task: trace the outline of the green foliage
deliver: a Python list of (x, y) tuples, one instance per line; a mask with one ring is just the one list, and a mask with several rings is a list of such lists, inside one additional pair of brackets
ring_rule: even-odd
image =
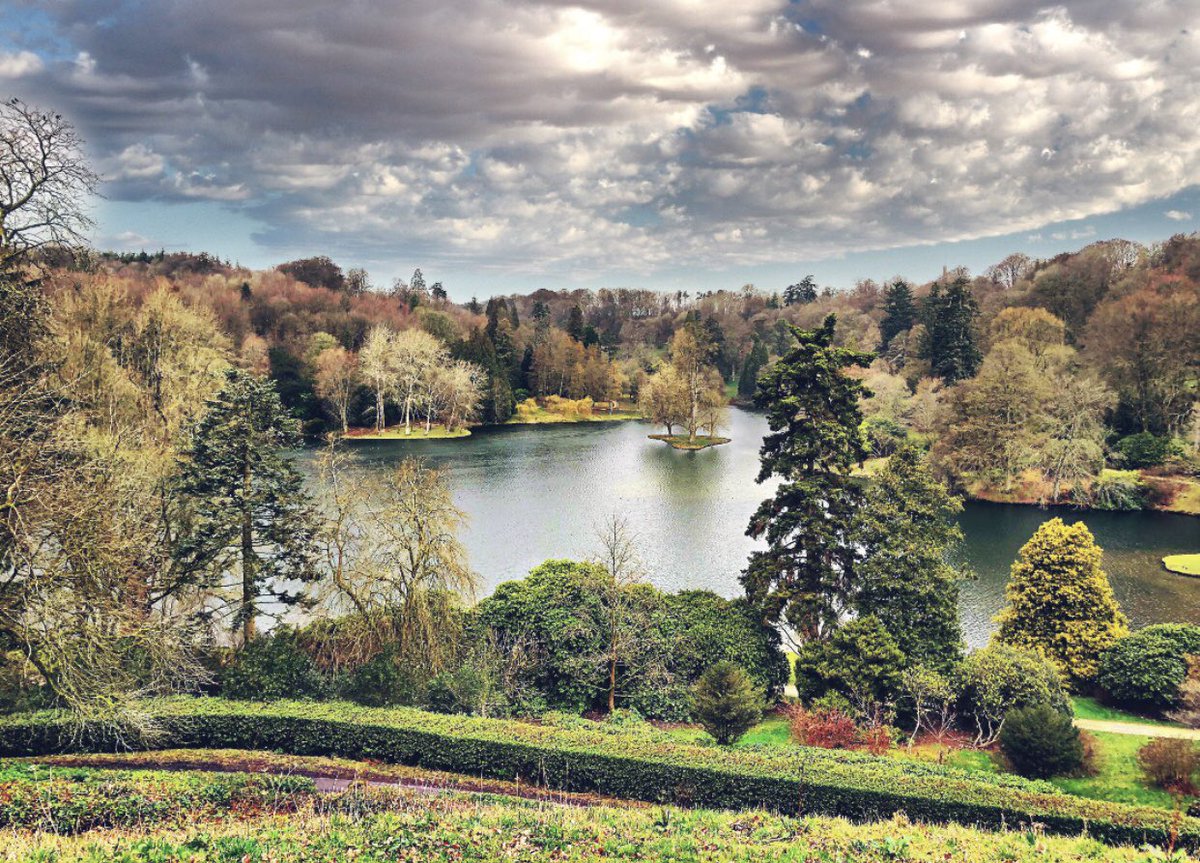
[[(1176, 834), (1179, 847), (1200, 847), (1200, 821), (1160, 810), (1089, 800), (1064, 794), (1047, 784), (1005, 775), (973, 774), (928, 763), (908, 762), (856, 753), (797, 748), (782, 751), (690, 745), (641, 728), (633, 732), (594, 723), (578, 728), (432, 714), (406, 708), (379, 709), (332, 703), (276, 702), (268, 705), (210, 699), (177, 698), (154, 702), (150, 707), (166, 731), (159, 746), (273, 749), (299, 754), (367, 758), (483, 777), (522, 778), (556, 789), (594, 791), (624, 798), (661, 802), (682, 801), (698, 807), (733, 809), (763, 808), (794, 814), (843, 816), (856, 821), (873, 821), (902, 811), (915, 822), (959, 822), (990, 828), (1036, 821), (1049, 833), (1077, 835), (1083, 831), (1111, 843), (1163, 843)], [(0, 718), (0, 755), (24, 755), (76, 747), (81, 743), (64, 714), (47, 713)]]
[(721, 661), (734, 661), (748, 673), (754, 685), (773, 699), (781, 693), (789, 678), (788, 660), (781, 649), (780, 634), (776, 628), (765, 624), (762, 619), (744, 599), (727, 600), (710, 591), (689, 590), (665, 596), (660, 623), (664, 630), (664, 637), (671, 646), (669, 665), (674, 677), (687, 687), (695, 682), (707, 668)]
[(945, 288), (936, 282), (923, 303), (922, 316), (927, 333), (921, 348), (921, 357), (929, 360), (932, 373), (949, 383), (972, 377), (978, 370), (983, 357), (978, 346), (977, 322), (979, 311), (967, 279), (961, 275)]
[(392, 650), (383, 652), (347, 673), (339, 683), (338, 690), (342, 696), (357, 703), (369, 706), (418, 705), (425, 703), (425, 690), (420, 681), (414, 677), (411, 666), (405, 668)]
[(328, 694), (327, 682), (301, 644), (297, 633), (290, 628), (281, 627), (253, 641), (237, 654), (232, 663), (221, 672), (220, 679), (221, 692), (227, 697), (259, 700), (320, 698)]
[(1017, 773), (1032, 778), (1046, 778), (1073, 773), (1082, 768), (1084, 750), (1078, 729), (1074, 727), (1072, 717), (1057, 710), (1046, 703), (1011, 710), (1004, 723), (999, 740), (1002, 752)]
[(1143, 431), (1122, 438), (1117, 442), (1115, 447), (1125, 467), (1134, 469), (1154, 467), (1161, 465), (1180, 451), (1171, 437), (1156, 435), (1150, 432)]
[(1049, 658), (1067, 679), (1077, 684), (1091, 681), (1097, 673), (1100, 655), (1127, 632), (1125, 619), (1114, 597), (1107, 575), (1101, 568), (1101, 551), (1084, 522), (1068, 525), (1058, 518), (1044, 522), (1020, 551), (1018, 561), (1013, 564), (1006, 592), (1009, 604), (999, 615), (997, 638), (1004, 643), (1039, 651)]
[(1178, 705), (1181, 686), (1188, 674), (1187, 655), (1200, 655), (1200, 627), (1181, 624), (1159, 624), (1139, 630), (1119, 640), (1100, 657), (1098, 682), (1110, 699), (1119, 704), (1148, 711), (1165, 711)]
[(703, 673), (695, 686), (695, 715), (700, 724), (720, 745), (727, 745), (734, 742), (762, 719), (763, 694), (755, 689), (748, 674), (739, 666), (729, 661), (722, 661), (712, 666)]
[(971, 653), (963, 662), (958, 672), (960, 714), (975, 725), (977, 743), (986, 744), (996, 739), (1009, 713), (1015, 709), (1045, 704), (1065, 715), (1071, 715), (1071, 707), (1059, 673), (1054, 664), (1039, 653), (993, 641), (989, 646)]
[(859, 399), (869, 394), (860, 381), (846, 374), (846, 368), (869, 365), (873, 355), (838, 347), (834, 343), (836, 318), (830, 314), (819, 329), (808, 331), (791, 328), (796, 345), (761, 377), (755, 403), (766, 410), (770, 432), (763, 438), (759, 483), (775, 475), (782, 480), (773, 497), (763, 502), (752, 517), (746, 535), (767, 541), (767, 549), (753, 552), (741, 579), (752, 605), (763, 610), (769, 622), (784, 621), (804, 639), (822, 638), (838, 626), (854, 588), (853, 567), (857, 552), (847, 531), (862, 502), (863, 493), (849, 471), (868, 456), (859, 427), (862, 421)]
[(738, 381), (737, 394), (739, 398), (749, 399), (754, 397), (757, 386), (758, 376), (763, 367), (767, 365), (769, 358), (767, 347), (764, 341), (756, 335), (753, 341), (751, 350), (743, 364)]
[(904, 279), (898, 279), (885, 289), (883, 308), (884, 314), (880, 324), (881, 345), (884, 349), (896, 335), (911, 329), (916, 321), (916, 307), (911, 287)]
[(892, 455), (902, 446), (907, 439), (907, 430), (893, 418), (884, 416), (874, 416), (865, 420), (862, 425), (862, 430), (871, 454), (875, 457), (883, 457)]
[(876, 617), (909, 660), (946, 670), (960, 657), (962, 647), (958, 616), (959, 587), (967, 574), (949, 562), (950, 555), (963, 537), (954, 517), (961, 511), (961, 502), (932, 473), (918, 448), (908, 444), (893, 455), (867, 488), (865, 503), (858, 513), (851, 533), (863, 556), (855, 571), (860, 583), (853, 604), (858, 615)]
[(795, 663), (796, 685), (802, 699), (809, 701), (832, 691), (844, 695), (859, 713), (869, 713), (876, 707), (893, 703), (900, 689), (906, 659), (894, 640), (877, 618), (869, 616), (853, 620), (838, 629), (827, 642), (807, 642), (799, 652)]
[(204, 587), (215, 591), (235, 572), (241, 588), (238, 600), (232, 603), (234, 628), (241, 627), (246, 642), (253, 638), (261, 600), (288, 606), (298, 604), (303, 596), (280, 585), (284, 580), (306, 582), (316, 579), (316, 516), (299, 472), (285, 451), (300, 444), (297, 426), (284, 409), (272, 384), (240, 370), (229, 370), (222, 390), (207, 404), (205, 414), (191, 431), (180, 472), (179, 488), (185, 507), (175, 551), (180, 567)]
[(1104, 470), (1086, 491), (1079, 488), (1073, 489), (1073, 497), (1077, 503), (1099, 510), (1114, 511), (1137, 511), (1145, 508), (1148, 501), (1148, 490), (1137, 471)]

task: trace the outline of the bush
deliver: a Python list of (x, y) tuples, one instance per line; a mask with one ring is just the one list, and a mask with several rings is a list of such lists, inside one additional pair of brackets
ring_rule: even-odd
[(1179, 705), (1181, 685), (1188, 673), (1187, 655), (1200, 654), (1200, 627), (1182, 624), (1159, 624), (1139, 630), (1120, 640), (1101, 656), (1098, 681), (1110, 700), (1118, 704), (1139, 710), (1157, 712), (1168, 710)]
[(892, 418), (879, 416), (875, 416), (867, 419), (861, 424), (861, 428), (872, 456), (879, 457), (886, 457), (895, 453), (908, 437), (907, 430)]
[(858, 727), (847, 713), (835, 708), (817, 708), (807, 709), (797, 706), (789, 710), (789, 719), (790, 733), (793, 740), (801, 745), (827, 749), (848, 749), (857, 744), (860, 736)]
[(303, 649), (295, 630), (285, 627), (281, 627), (268, 634), (253, 640), (235, 655), (233, 662), (221, 672), (221, 693), (227, 697), (263, 700), (321, 698), (328, 694), (329, 685), (311, 658)]
[(403, 668), (391, 652), (385, 652), (358, 667), (343, 677), (339, 689), (341, 695), (357, 703), (369, 706), (418, 705), (425, 702), (425, 688), (411, 673)]
[[(554, 789), (590, 791), (631, 799), (666, 803), (684, 801), (701, 808), (742, 809), (764, 808), (791, 814), (830, 814), (861, 821), (881, 820), (903, 810), (914, 821), (963, 823), (988, 828), (1038, 823), (1051, 833), (1087, 833), (1108, 842), (1122, 844), (1165, 843), (1177, 836), (1176, 847), (1200, 848), (1200, 821), (1157, 809), (1081, 798), (1062, 793), (1047, 783), (1012, 776), (971, 773), (934, 764), (900, 761), (858, 753), (799, 748), (790, 751), (724, 748), (683, 743), (663, 734), (632, 733), (593, 723), (580, 730), (514, 721), (440, 715), (406, 708), (366, 708), (343, 703), (285, 702), (258, 704), (207, 698), (175, 698), (150, 701), (147, 707), (164, 729), (154, 745), (165, 747), (263, 749), (399, 763), (490, 778), (521, 777)], [(63, 711), (0, 718), (0, 756), (33, 755), (87, 745), (111, 748), (114, 740), (100, 736), (100, 727), (80, 730)]]
[(795, 667), (796, 685), (801, 698), (807, 702), (833, 691), (844, 695), (860, 714), (870, 713), (878, 706), (894, 702), (901, 687), (905, 658), (891, 635), (873, 615), (851, 621), (840, 627), (827, 642), (807, 642), (797, 656)]
[(1083, 765), (1084, 748), (1078, 731), (1073, 724), (1072, 717), (1046, 704), (1010, 710), (1005, 720), (999, 738), (1002, 752), (1017, 773), (1032, 778), (1045, 778), (1077, 772)]
[(1137, 761), (1149, 781), (1157, 787), (1176, 793), (1195, 794), (1193, 778), (1200, 763), (1200, 755), (1194, 742), (1190, 740), (1167, 738), (1158, 738), (1152, 740), (1138, 750)]
[(1180, 453), (1172, 438), (1164, 436), (1157, 436), (1149, 432), (1140, 432), (1120, 439), (1115, 448), (1121, 457), (1123, 466), (1134, 469), (1146, 468), (1159, 466), (1172, 457)]
[(1102, 472), (1087, 490), (1078, 485), (1072, 492), (1072, 498), (1077, 504), (1099, 510), (1114, 511), (1135, 511), (1145, 509), (1148, 503), (1149, 490), (1136, 471), (1109, 471)]
[(695, 687), (694, 708), (697, 719), (719, 744), (727, 745), (735, 741), (762, 719), (763, 694), (756, 690), (744, 669), (730, 662), (719, 662), (708, 669), (700, 678)]
[(969, 655), (960, 666), (956, 687), (959, 693), (959, 715), (973, 723), (976, 731), (976, 744), (988, 745), (997, 738), (1008, 714), (1013, 710), (1043, 704), (1066, 716), (1071, 716), (1072, 710), (1060, 676), (1053, 663), (1035, 652), (998, 643), (994, 643)]

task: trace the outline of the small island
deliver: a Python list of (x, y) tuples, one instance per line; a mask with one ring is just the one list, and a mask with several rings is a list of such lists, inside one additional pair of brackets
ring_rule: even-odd
[(732, 440), (726, 437), (698, 435), (692, 438), (687, 435), (654, 434), (647, 436), (651, 439), (665, 442), (674, 449), (696, 451), (728, 443)]
[(1200, 577), (1200, 553), (1195, 554), (1181, 554), (1165, 556), (1162, 560), (1164, 567), (1171, 572), (1187, 576)]

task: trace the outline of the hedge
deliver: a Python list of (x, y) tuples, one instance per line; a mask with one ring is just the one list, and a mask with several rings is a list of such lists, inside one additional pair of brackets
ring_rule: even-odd
[[(995, 828), (1037, 824), (1050, 832), (1068, 835), (1086, 833), (1111, 844), (1174, 844), (1191, 849), (1200, 848), (1200, 820), (1152, 808), (1097, 801), (1064, 794), (1048, 784), (1007, 775), (974, 774), (946, 767), (852, 753), (798, 747), (793, 751), (753, 747), (734, 750), (679, 742), (648, 728), (633, 731), (595, 727), (569, 727), (428, 713), (410, 708), (370, 708), (334, 702), (238, 702), (209, 698), (175, 698), (153, 702), (152, 711), (165, 729), (155, 742), (160, 747), (261, 749), (392, 762), (477, 776), (520, 780), (562, 790), (592, 791), (616, 797), (725, 809), (765, 808), (779, 813), (834, 815), (861, 821), (884, 819), (899, 811), (916, 820), (938, 823), (952, 822)], [(11, 716), (0, 721), (0, 756), (26, 756), (113, 746), (97, 735), (79, 734), (63, 713), (45, 712)]]

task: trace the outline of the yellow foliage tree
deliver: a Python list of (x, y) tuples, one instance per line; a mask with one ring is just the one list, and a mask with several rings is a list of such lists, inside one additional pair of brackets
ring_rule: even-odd
[(1051, 660), (1073, 685), (1094, 679), (1100, 654), (1127, 632), (1126, 620), (1114, 596), (1107, 575), (1101, 567), (1101, 550), (1087, 526), (1081, 522), (1069, 526), (1057, 517), (1042, 524), (1020, 551), (1018, 560), (1013, 564), (1006, 592), (1009, 605), (998, 615), (999, 630), (996, 637), (1005, 644), (1037, 650)]

